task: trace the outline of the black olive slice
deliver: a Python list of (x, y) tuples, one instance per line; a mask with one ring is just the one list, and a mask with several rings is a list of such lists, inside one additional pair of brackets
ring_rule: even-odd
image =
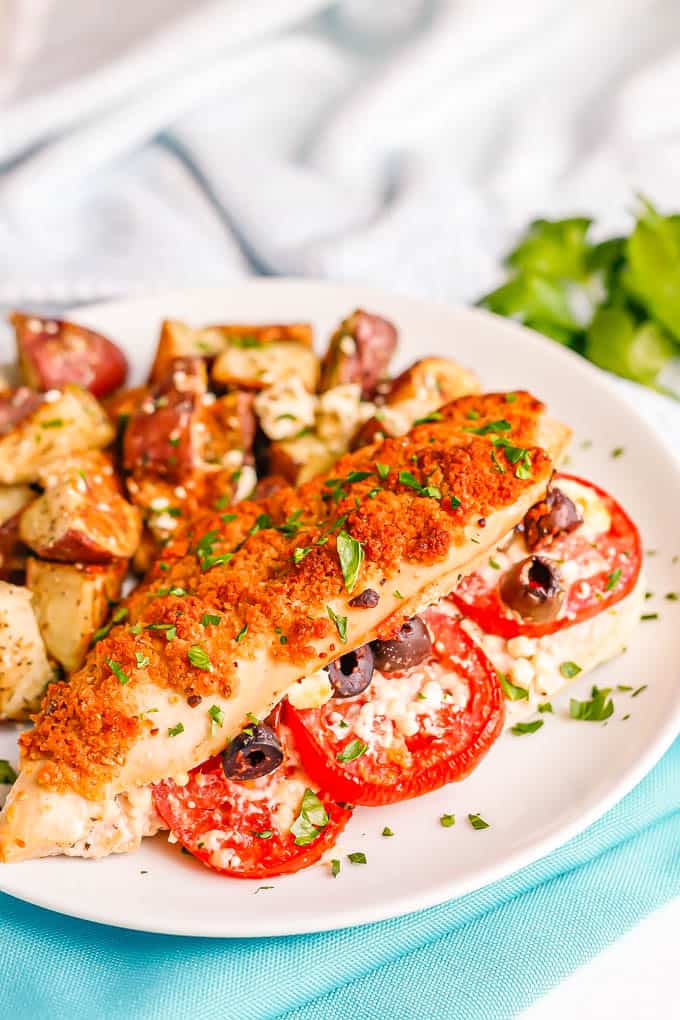
[(394, 638), (387, 640), (377, 640), (372, 643), (375, 661), (375, 667), (384, 673), (390, 673), (403, 671), (417, 665), (430, 656), (431, 652), (431, 640), (428, 629), (420, 617), (416, 616), (406, 622)]
[(353, 651), (346, 653), (327, 667), (335, 698), (347, 698), (355, 696), (363, 692), (370, 684), (374, 670), (374, 656), (370, 645), (366, 644)]
[(225, 776), (233, 781), (247, 781), (267, 775), (275, 770), (283, 760), (283, 750), (278, 737), (274, 730), (264, 723), (257, 723), (245, 729), (233, 739), (222, 754), (222, 764)]
[(528, 621), (538, 623), (547, 622), (556, 618), (563, 603), (565, 592), (561, 585), (561, 577), (556, 564), (547, 558), (536, 555), (531, 555), (517, 563), (502, 574), (499, 583), (499, 593), (502, 601), (511, 609)]

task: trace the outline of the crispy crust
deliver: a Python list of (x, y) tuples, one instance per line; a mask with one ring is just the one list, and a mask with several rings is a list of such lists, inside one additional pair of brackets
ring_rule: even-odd
[[(532, 444), (539, 431), (543, 405), (525, 393), (508, 403), (503, 395), (465, 397), (443, 408), (441, 421), (418, 426), (406, 437), (388, 440), (344, 456), (334, 468), (332, 478), (321, 476), (296, 491), (287, 488), (260, 502), (245, 502), (225, 513), (203, 514), (172, 542), (163, 553), (164, 571), (156, 563), (145, 583), (128, 599), (129, 619), (98, 644), (69, 684), (51, 684), (34, 730), (19, 737), (24, 760), (42, 760), (37, 782), (53, 790), (73, 789), (93, 799), (116, 774), (133, 744), (154, 722), (139, 717), (133, 692), (152, 677), (155, 686), (169, 688), (182, 700), (195, 694), (234, 697), (243, 674), (262, 658), (286, 664), (292, 679), (333, 659), (344, 647), (327, 611), (328, 605), (347, 606), (348, 597), (338, 556), (337, 535), (341, 529), (363, 544), (364, 558), (354, 589), (355, 595), (369, 584), (387, 595), (376, 619), (384, 632), (399, 626), (404, 616), (415, 610), (410, 600), (401, 608), (391, 588), (404, 563), (423, 567), (445, 561), (453, 548), (481, 541), (488, 516), (542, 496), (553, 468), (549, 455)], [(476, 435), (469, 431), (503, 419), (510, 423), (512, 441), (530, 448), (531, 477), (520, 477), (503, 447), (493, 445), (495, 433)], [(196, 668), (188, 661), (188, 649), (197, 644), (208, 654), (213, 671)], [(114, 660), (129, 680), (121, 684), (108, 664)], [(219, 626), (201, 624), (205, 612), (220, 616)], [(377, 464), (390, 466), (389, 475), (381, 479)], [(412, 480), (430, 488), (427, 495), (413, 488)], [(228, 556), (229, 560), (212, 564), (210, 558)], [(295, 549), (307, 551), (296, 564)], [(150, 660), (140, 668), (138, 658)]]

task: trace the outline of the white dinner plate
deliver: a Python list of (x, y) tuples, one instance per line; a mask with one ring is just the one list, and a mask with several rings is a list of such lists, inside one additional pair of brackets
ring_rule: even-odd
[[(553, 699), (555, 710), (538, 733), (520, 737), (504, 734), (472, 777), (421, 798), (387, 808), (357, 809), (334, 855), (343, 858), (342, 874), (333, 880), (326, 865), (262, 883), (220, 877), (167, 843), (165, 835), (147, 841), (138, 852), (97, 861), (57, 858), (0, 866), (0, 888), (9, 894), (65, 914), (140, 930), (201, 936), (269, 936), (317, 931), (370, 922), (430, 906), (476, 889), (530, 863), (579, 832), (619, 800), (653, 767), (680, 729), (680, 686), (676, 677), (680, 637), (680, 603), (664, 599), (664, 593), (680, 590), (680, 473), (671, 453), (603, 375), (566, 349), (512, 323), (478, 310), (449, 308), (353, 286), (304, 281), (254, 280), (218, 290), (175, 293), (78, 309), (73, 318), (110, 335), (126, 350), (133, 366), (133, 382), (145, 378), (163, 317), (181, 318), (195, 324), (219, 321), (259, 322), (312, 321), (319, 345), (324, 343), (337, 321), (358, 305), (393, 319), (400, 332), (398, 367), (427, 354), (448, 355), (474, 368), (488, 389), (529, 388), (576, 431), (569, 470), (593, 479), (621, 500), (641, 528), (647, 559), (648, 612), (659, 612), (659, 618), (641, 623), (624, 655), (596, 672), (598, 686), (649, 685), (637, 698), (615, 693), (615, 712), (605, 725), (569, 719), (568, 696), (588, 697), (592, 676), (574, 682), (569, 692)], [(17, 726), (9, 724), (0, 733), (0, 756), (15, 760)], [(481, 813), (491, 827), (478, 832), (467, 823), (467, 813)], [(443, 829), (438, 820), (443, 812), (457, 814), (457, 825)], [(348, 863), (346, 853), (364, 851), (366, 865)], [(391, 839), (380, 836), (386, 824), (396, 833)]]

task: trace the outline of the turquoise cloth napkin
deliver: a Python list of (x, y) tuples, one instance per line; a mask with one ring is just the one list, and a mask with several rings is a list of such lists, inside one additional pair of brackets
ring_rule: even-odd
[(51, 914), (8, 897), (1, 897), (0, 938), (0, 1001), (3, 1015), (18, 1020), (84, 1020), (103, 1015), (109, 1020), (362, 1020), (440, 1020), (501, 1020), (516, 1014), (660, 905), (680, 893), (680, 739), (656, 767), (618, 806), (585, 832), (544, 859), (471, 895), (404, 918), (327, 934), (265, 940), (226, 941), (155, 936), (112, 929)]

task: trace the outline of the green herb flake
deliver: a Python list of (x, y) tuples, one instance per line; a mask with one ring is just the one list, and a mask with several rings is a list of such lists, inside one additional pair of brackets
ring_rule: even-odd
[(246, 635), (248, 631), (248, 623), (246, 622), (236, 636), (235, 640), (238, 644)]
[(613, 459), (617, 459), (622, 456), (624, 452), (624, 448), (620, 447), (616, 447), (611, 452), (611, 456)]
[(680, 594), (677, 592), (667, 592), (664, 597), (668, 601), (678, 601), (680, 598)]
[(439, 411), (435, 411), (425, 416), (417, 419), (413, 421), (412, 426), (413, 427), (429, 423), (439, 422), (443, 420), (443, 414)]
[(121, 685), (126, 685), (129, 681), (129, 676), (124, 671), (118, 662), (108, 657), (105, 661), (113, 673), (119, 681)]
[(331, 606), (327, 606), (327, 613), (331, 621), (335, 624), (338, 635), (343, 644), (347, 639), (347, 617), (341, 616), (335, 613)]
[(349, 861), (354, 864), (366, 864), (367, 860), (366, 856), (364, 852), (353, 852), (346, 855)]
[(490, 824), (485, 821), (479, 814), (468, 814), (468, 818), (469, 822), (473, 829), (478, 830), (489, 828)]
[(207, 613), (204, 613), (199, 623), (204, 627), (213, 626), (218, 626), (221, 622), (221, 616)]
[(509, 731), (515, 735), (522, 735), (534, 733), (544, 725), (544, 720), (540, 719), (529, 722), (517, 722)]
[(355, 739), (346, 744), (342, 751), (336, 752), (336, 759), (340, 762), (346, 762), (354, 760), (362, 756), (368, 749), (367, 744), (358, 739)]
[(41, 428), (46, 429), (59, 428), (63, 426), (64, 422), (62, 418), (53, 418), (45, 421), (41, 423)]
[(613, 701), (608, 697), (609, 691), (605, 689), (600, 690), (594, 686), (591, 700), (583, 701), (570, 699), (570, 718), (578, 720), (599, 722), (608, 719), (614, 712)]
[(647, 689), (648, 685), (644, 684), (636, 689), (631, 695), (631, 697), (636, 697), (641, 693)]
[(439, 820), (441, 826), (445, 828), (449, 828), (455, 825), (455, 814), (445, 814), (447, 813), (441, 815)]
[(293, 552), (293, 560), (296, 565), (299, 565), (302, 561), (308, 554), (312, 552), (313, 546), (307, 546), (305, 547), (296, 547)]
[(254, 894), (257, 894), (262, 891), (265, 891), (274, 889), (274, 885), (260, 885), (254, 892)]
[(506, 697), (511, 701), (528, 700), (529, 694), (527, 689), (513, 684), (510, 680), (507, 674), (498, 672), (499, 680)]
[(168, 734), (170, 737), (174, 737), (184, 732), (184, 727), (182, 722), (180, 722), (173, 727), (168, 727)]
[(391, 469), (390, 465), (384, 463), (376, 462), (376, 471), (381, 481), (385, 481), (390, 473)]
[(500, 570), (501, 566), (495, 559), (491, 557), (488, 561), (490, 567), (495, 570)]
[(511, 431), (512, 427), (510, 422), (505, 419), (489, 422), (482, 426), (478, 427), (465, 427), (462, 431), (482, 436), (490, 434), (494, 434)]
[(516, 402), (517, 398), (517, 394), (515, 393), (506, 393), (505, 396), (505, 402), (508, 403), (512, 403)]
[(193, 645), (188, 649), (187, 658), (193, 667), (213, 673), (214, 669), (207, 651), (199, 645)]
[(356, 583), (364, 557), (364, 552), (361, 543), (343, 530), (337, 535), (337, 550), (346, 590), (351, 593)]
[(621, 577), (622, 572), (621, 568), (616, 568), (609, 576), (605, 587), (605, 591), (609, 591), (613, 589), (618, 583)]
[(616, 690), (623, 693), (631, 692), (634, 688), (630, 685), (626, 685), (618, 684)]
[(270, 840), (273, 836), (273, 831), (269, 829), (258, 831), (253, 830), (252, 835), (259, 839), (266, 840)]
[(539, 713), (543, 714), (548, 713), (553, 713), (553, 705), (549, 702), (545, 702), (543, 703), (539, 703), (537, 707)]
[(295, 837), (295, 844), (299, 846), (308, 845), (316, 839), (329, 820), (328, 815), (321, 801), (313, 790), (306, 788), (302, 800), (299, 814), (293, 823), (290, 830)]
[(386, 826), (382, 829), (381, 835), (384, 837), (391, 837), (395, 836), (393, 831), (390, 827)]
[(149, 657), (142, 653), (138, 651), (135, 652), (136, 663), (138, 668), (144, 668), (148, 666), (150, 662)]
[(404, 598), (403, 594), (398, 590), (395, 590), (393, 593), (394, 597), (400, 600), (403, 600)]
[(571, 661), (565, 661), (560, 664), (559, 669), (561, 675), (567, 679), (571, 679), (577, 676), (582, 670), (577, 664)]
[(640, 620), (644, 622), (645, 621), (659, 620), (659, 613), (647, 613), (649, 614), (644, 614), (640, 616)]

